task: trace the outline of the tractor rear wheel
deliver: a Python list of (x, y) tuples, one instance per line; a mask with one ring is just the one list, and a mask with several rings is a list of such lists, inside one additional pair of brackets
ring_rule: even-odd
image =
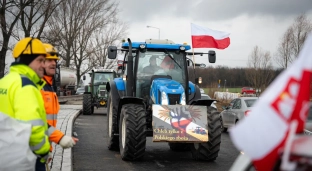
[(119, 142), (121, 158), (124, 160), (132, 161), (135, 160), (139, 160), (143, 158), (145, 152), (146, 144), (146, 118), (144, 106), (140, 104), (126, 104), (122, 106), (121, 115), (119, 125)]
[(115, 97), (112, 96), (112, 91), (110, 91), (110, 93), (107, 106), (107, 114), (108, 118), (107, 119), (107, 123), (108, 139), (108, 149), (111, 150), (119, 150), (119, 137), (115, 135), (118, 132), (113, 128), (116, 128), (118, 123), (117, 120), (117, 105), (116, 107), (114, 100), (112, 99), (117, 97), (113, 96)]
[(169, 146), (172, 151), (189, 151), (190, 149), (190, 144), (188, 143), (168, 143)]
[(209, 141), (205, 143), (193, 143), (191, 146), (191, 152), (194, 159), (199, 160), (213, 161), (218, 157), (218, 153), (220, 149), (221, 139), (221, 129), (220, 112), (216, 111), (216, 109), (210, 106), (207, 109), (208, 132)]
[(83, 94), (83, 115), (90, 115), (92, 114), (94, 110), (94, 106), (92, 104), (92, 95), (90, 94)]

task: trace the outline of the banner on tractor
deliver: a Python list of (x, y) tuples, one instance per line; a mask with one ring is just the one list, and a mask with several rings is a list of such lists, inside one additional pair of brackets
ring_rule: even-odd
[(207, 115), (207, 106), (179, 105), (159, 105), (153, 104), (153, 141), (156, 142), (208, 142)]

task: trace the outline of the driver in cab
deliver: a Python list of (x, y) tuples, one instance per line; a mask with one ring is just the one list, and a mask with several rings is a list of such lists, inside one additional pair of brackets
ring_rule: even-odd
[(152, 75), (157, 71), (160, 69), (162, 68), (158, 66), (157, 65), (156, 60), (157, 56), (156, 55), (152, 55), (152, 56), (149, 60), (150, 65), (147, 66), (143, 68), (143, 73), (149, 74), (153, 74)]

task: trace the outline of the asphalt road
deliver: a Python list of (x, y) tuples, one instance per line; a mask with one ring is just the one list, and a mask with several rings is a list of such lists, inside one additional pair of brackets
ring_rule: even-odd
[(167, 170), (176, 171), (206, 170), (213, 171), (229, 170), (235, 159), (239, 153), (232, 144), (228, 133), (223, 133), (222, 138), (221, 147), (218, 158), (213, 162), (202, 162), (193, 160), (189, 151), (185, 152), (174, 152), (170, 150), (167, 143), (153, 143), (150, 137), (147, 140), (146, 151), (144, 159), (142, 161), (130, 162), (123, 161), (120, 157), (119, 152), (111, 151), (107, 150), (107, 140), (106, 121), (107, 123), (106, 109), (99, 110), (95, 110), (95, 114), (89, 116), (87, 115), (81, 115), (75, 120), (74, 132), (76, 132), (80, 141), (78, 143), (73, 149), (73, 171), (101, 171), (103, 170), (108, 171), (112, 170), (117, 171), (121, 170), (134, 171), (142, 171), (146, 170), (151, 171)]

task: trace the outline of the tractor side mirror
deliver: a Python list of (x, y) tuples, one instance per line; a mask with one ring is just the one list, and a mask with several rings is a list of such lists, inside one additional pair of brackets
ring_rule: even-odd
[(108, 58), (111, 59), (116, 59), (117, 55), (117, 47), (115, 46), (109, 46), (108, 49)]
[(215, 51), (211, 50), (209, 50), (208, 53), (209, 63), (215, 63), (216, 61), (216, 55)]
[(86, 80), (86, 76), (84, 74), (83, 76), (83, 80)]

